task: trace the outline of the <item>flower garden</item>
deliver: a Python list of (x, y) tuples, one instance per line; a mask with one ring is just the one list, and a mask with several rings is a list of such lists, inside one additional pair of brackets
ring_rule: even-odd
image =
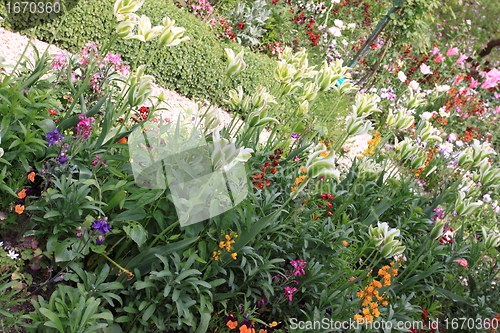
[[(448, 6), (450, 13), (439, 8), (440, 1), (350, 1), (312, 2), (275, 0), (235, 1), (188, 0), (169, 3), (160, 0), (72, 1), (61, 1), (62, 13), (23, 17), (13, 1), (0, 9), (6, 28), (54, 43), (71, 51), (54, 55), (38, 52), (33, 60), (21, 55), (15, 65), (0, 65), (0, 328), (1, 332), (229, 332), (497, 332), (500, 328), (500, 214), (499, 169), (500, 72), (495, 40), (486, 44), (487, 30), (475, 31), (474, 22), (457, 19), (465, 14), (488, 15), (485, 8)], [(164, 116), (168, 98), (152, 92), (155, 83), (172, 88), (199, 102), (198, 110), (185, 108), (173, 118)], [(370, 133), (368, 147), (360, 154), (351, 154), (349, 140)], [(427, 13), (440, 11), (442, 21), (429, 23)], [(224, 124), (219, 105), (234, 117)]]

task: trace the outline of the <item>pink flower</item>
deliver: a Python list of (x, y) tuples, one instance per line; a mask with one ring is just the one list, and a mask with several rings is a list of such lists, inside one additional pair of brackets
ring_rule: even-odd
[(295, 269), (294, 276), (301, 276), (306, 274), (305, 270), (304, 269), (306, 266), (307, 262), (306, 262), (302, 259), (297, 259), (299, 260), (295, 260), (290, 263)]
[(51, 65), (51, 68), (54, 70), (61, 70), (64, 66), (66, 63), (66, 56), (63, 54), (59, 53), (54, 55), (54, 60)]
[(456, 64), (463, 64), (468, 57), (466, 55), (462, 54), (461, 53), (455, 63)]
[(288, 287), (284, 287), (285, 292), (285, 296), (290, 300), (288, 301), (292, 301), (293, 299), (292, 293), (293, 294), (296, 290), (297, 292), (297, 288), (293, 287), (294, 288)]
[(438, 54), (440, 52), (439, 48), (435, 47), (431, 50), (431, 54), (434, 55)]
[(460, 75), (458, 75), (454, 80), (453, 84), (454, 83), (456, 85), (463, 81), (464, 77)]
[(481, 86), (481, 88), (486, 89), (488, 89), (496, 86), (497, 83), (500, 82), (500, 71), (499, 71), (495, 68), (491, 70), (486, 74), (486, 80)]
[(458, 48), (456, 47), (451, 47), (447, 50), (446, 55), (447, 56), (453, 56), (457, 54), (458, 54)]
[(434, 60), (434, 61), (439, 63), (440, 62), (444, 60), (444, 58), (442, 54), (440, 52), (438, 55)]
[(469, 86), (472, 90), (473, 89), (479, 85), (479, 81), (478, 81), (473, 78), (471, 78), (471, 81)]
[(424, 64), (421, 64), (420, 68), (421, 72), (425, 75), (429, 74), (433, 74), (433, 72), (428, 65)]
[(467, 260), (463, 259), (458, 259), (454, 261), (456, 262), (460, 265), (464, 267), (468, 267), (468, 263)]

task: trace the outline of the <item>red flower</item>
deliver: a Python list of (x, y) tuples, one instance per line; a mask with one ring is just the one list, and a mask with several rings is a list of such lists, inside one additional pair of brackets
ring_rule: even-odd
[(243, 30), (244, 28), (244, 24), (245, 26), (244, 22), (239, 22), (238, 27), (239, 29)]

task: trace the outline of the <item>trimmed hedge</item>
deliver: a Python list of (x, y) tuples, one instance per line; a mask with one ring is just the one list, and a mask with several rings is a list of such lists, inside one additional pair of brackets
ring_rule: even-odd
[[(196, 97), (220, 103), (230, 89), (242, 84), (247, 91), (261, 84), (269, 88), (274, 79), (272, 74), (275, 66), (275, 61), (264, 55), (257, 55), (247, 51), (244, 58), (247, 64), (247, 69), (231, 80), (227, 80), (224, 74), (226, 59), (224, 48), (230, 47), (236, 52), (241, 51), (241, 46), (235, 43), (228, 44), (217, 39), (206, 23), (197, 19), (190, 13), (177, 7), (173, 3), (155, 0), (146, 0), (137, 14), (149, 16), (153, 25), (160, 25), (163, 17), (167, 16), (176, 21), (175, 25), (186, 28), (186, 35), (191, 38), (191, 42), (159, 50), (148, 68), (148, 73), (157, 77), (157, 83), (167, 88), (175, 90), (188, 97)], [(79, 52), (85, 43), (92, 41), (102, 45), (115, 36), (114, 30), (117, 23), (112, 12), (114, 0), (61, 0), (61, 14), (35, 18), (18, 15), (7, 15), (5, 2), (0, 5), (0, 15), (6, 19), (2, 24), (8, 29), (30, 34), (29, 27), (36, 25), (34, 37), (49, 42), (54, 38), (53, 43), (72, 52)], [(121, 55), (123, 59), (131, 64), (145, 64), (150, 56), (157, 51), (156, 40), (144, 44), (142, 58), (137, 58), (142, 43), (136, 40), (126, 40), (118, 39), (110, 51)]]

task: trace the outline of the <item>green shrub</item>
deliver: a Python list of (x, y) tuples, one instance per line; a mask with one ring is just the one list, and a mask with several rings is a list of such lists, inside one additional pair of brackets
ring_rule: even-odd
[[(137, 14), (150, 16), (153, 25), (161, 24), (162, 17), (167, 16), (176, 21), (176, 26), (186, 27), (185, 35), (191, 38), (192, 42), (160, 50), (154, 56), (148, 71), (157, 78), (158, 84), (177, 91), (188, 97), (206, 98), (214, 102), (220, 102), (229, 89), (241, 85), (253, 90), (259, 83), (269, 87), (273, 79), (274, 60), (262, 55), (256, 55), (249, 52), (244, 53), (247, 68), (236, 80), (226, 80), (224, 73), (226, 62), (226, 57), (223, 49), (229, 47), (238, 52), (242, 47), (235, 43), (228, 44), (218, 41), (206, 23), (199, 20), (185, 10), (177, 8), (174, 4), (161, 1), (146, 1)], [(114, 29), (117, 23), (113, 15), (113, 0), (81, 0), (75, 4), (74, 0), (62, 0), (63, 7), (67, 6), (66, 14), (54, 20), (44, 20), (35, 31), (35, 37), (47, 41), (54, 39), (54, 44), (77, 53), (88, 42), (93, 41), (102, 45), (115, 36)], [(118, 40), (110, 51), (122, 55), (123, 59), (133, 65), (137, 63), (146, 63), (148, 58), (156, 51), (156, 42), (145, 43), (143, 57), (137, 57), (141, 42), (134, 40)], [(9, 29), (17, 30), (27, 34), (29, 26), (22, 24), (18, 18), (6, 15), (7, 8), (4, 3), (0, 9), (0, 15), (5, 16), (4, 26)]]

